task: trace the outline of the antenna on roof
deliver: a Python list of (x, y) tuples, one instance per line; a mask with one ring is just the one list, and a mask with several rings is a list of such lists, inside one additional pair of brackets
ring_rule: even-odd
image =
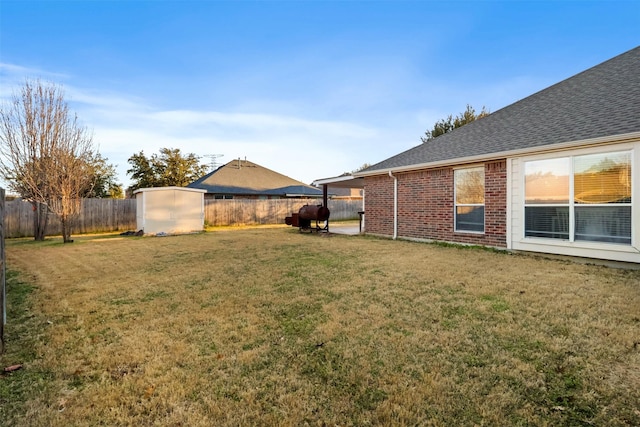
[(220, 158), (224, 156), (224, 154), (207, 154), (203, 156), (210, 159), (209, 166), (211, 170), (212, 171), (216, 170), (221, 164), (218, 160)]

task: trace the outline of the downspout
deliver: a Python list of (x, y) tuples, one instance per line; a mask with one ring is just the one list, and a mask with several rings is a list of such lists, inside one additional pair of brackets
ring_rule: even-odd
[(397, 240), (398, 222), (398, 181), (397, 177), (393, 175), (391, 171), (388, 171), (389, 176), (394, 179), (394, 198), (393, 221), (393, 240)]

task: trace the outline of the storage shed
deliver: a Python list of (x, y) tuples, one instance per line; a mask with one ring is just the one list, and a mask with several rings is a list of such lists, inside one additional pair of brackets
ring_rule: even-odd
[(143, 230), (145, 234), (157, 235), (161, 233), (176, 234), (202, 231), (204, 227), (204, 194), (206, 190), (178, 187), (160, 187), (139, 189), (135, 191), (137, 212), (137, 230)]

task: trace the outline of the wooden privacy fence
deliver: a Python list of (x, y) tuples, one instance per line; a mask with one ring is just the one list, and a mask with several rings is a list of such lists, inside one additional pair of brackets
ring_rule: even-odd
[[(212, 226), (269, 224), (284, 224), (284, 218), (299, 210), (305, 204), (318, 204), (322, 202), (317, 199), (280, 199), (264, 200), (246, 199), (212, 200), (206, 199), (205, 204), (205, 224)], [(72, 234), (136, 230), (136, 199), (85, 199), (77, 222), (72, 229)], [(31, 203), (21, 200), (6, 201), (4, 216), (4, 225), (5, 237), (33, 237), (33, 211)], [(328, 205), (331, 212), (330, 219), (335, 220), (357, 219), (362, 206), (362, 200), (329, 200)], [(61, 224), (55, 215), (49, 213), (49, 224), (47, 228), (47, 235), (61, 235)]]
[[(132, 230), (136, 229), (136, 199), (83, 199), (82, 208), (77, 222), (73, 225), (72, 234)], [(6, 237), (22, 237), (33, 236), (33, 208), (31, 203), (19, 199), (6, 202), (4, 219), (6, 232)], [(47, 235), (58, 235), (62, 233), (60, 221), (55, 215), (49, 214), (47, 230)]]
[[(303, 205), (308, 204), (314, 205), (321, 204), (321, 200), (315, 199), (279, 199), (265, 200), (247, 199), (211, 200), (207, 199), (205, 203), (205, 223), (210, 226), (237, 225), (276, 224), (284, 224), (284, 218), (299, 210)], [(358, 219), (358, 211), (362, 210), (362, 200), (329, 200), (328, 205), (330, 212), (330, 220)]]

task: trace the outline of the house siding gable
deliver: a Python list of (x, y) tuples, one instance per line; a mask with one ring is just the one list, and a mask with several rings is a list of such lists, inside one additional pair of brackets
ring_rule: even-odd
[(508, 246), (511, 250), (512, 246), (512, 242), (517, 241), (524, 235), (523, 227), (524, 221), (522, 209), (521, 207), (524, 200), (524, 184), (522, 176), (522, 162), (520, 158), (508, 159), (511, 165), (509, 179), (510, 177), (510, 182), (508, 183), (510, 196), (508, 202), (510, 205), (509, 219), (510, 224), (510, 241)]

